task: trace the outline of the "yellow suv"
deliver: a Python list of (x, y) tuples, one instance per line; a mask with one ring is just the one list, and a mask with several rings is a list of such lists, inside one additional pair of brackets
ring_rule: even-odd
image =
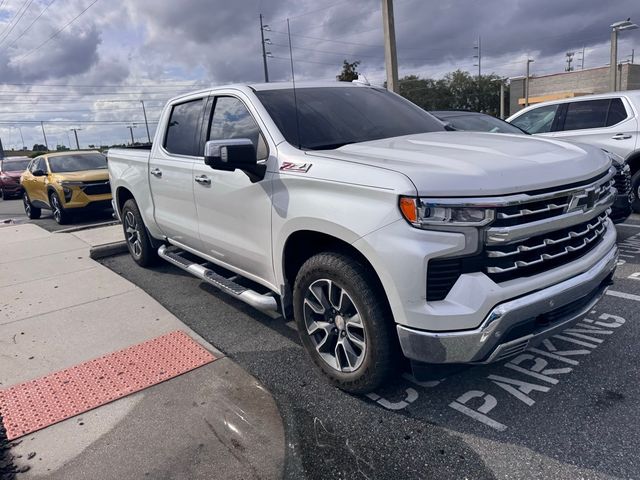
[(31, 219), (36, 219), (40, 217), (42, 208), (52, 210), (54, 218), (59, 224), (66, 224), (70, 219), (70, 213), (79, 209), (91, 208), (102, 209), (110, 208), (112, 199), (106, 157), (98, 151), (69, 151), (47, 154), (34, 158), (20, 178), (20, 182), (24, 190), (23, 199), (26, 214)]

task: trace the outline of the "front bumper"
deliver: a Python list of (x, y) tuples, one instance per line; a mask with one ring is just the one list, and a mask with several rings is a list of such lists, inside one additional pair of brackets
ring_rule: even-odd
[(23, 189), (19, 181), (15, 182), (9, 181), (3, 181), (5, 182), (0, 182), (0, 186), (5, 194), (10, 195), (22, 195)]
[(451, 363), (490, 363), (518, 353), (582, 319), (600, 299), (610, 284), (617, 262), (618, 250), (615, 244), (603, 258), (587, 271), (557, 284), (497, 305), (490, 312), (478, 328), (452, 332), (437, 332), (418, 330), (397, 324), (399, 339), (404, 355), (411, 360), (419, 362), (440, 364)]

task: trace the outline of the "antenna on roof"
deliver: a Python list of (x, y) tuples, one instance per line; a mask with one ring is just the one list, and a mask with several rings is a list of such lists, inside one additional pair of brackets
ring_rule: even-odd
[(291, 36), (290, 29), (290, 23), (287, 17), (287, 25), (290, 54), (291, 68), (293, 88), (294, 106), (295, 111), (296, 127), (296, 134), (298, 146), (298, 149), (301, 149), (300, 130), (299, 117), (297, 100), (295, 78), (294, 67)]

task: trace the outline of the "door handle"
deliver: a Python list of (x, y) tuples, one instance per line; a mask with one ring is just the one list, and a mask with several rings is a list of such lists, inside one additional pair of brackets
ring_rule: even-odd
[(614, 135), (611, 138), (616, 140), (629, 139), (632, 137), (630, 134), (619, 133)]
[(151, 174), (158, 178), (162, 177), (162, 171), (159, 169), (158, 168), (154, 168), (154, 169), (150, 171), (150, 175)]
[(203, 185), (211, 185), (211, 179), (210, 179), (205, 175), (200, 175), (202, 176), (195, 177), (195, 181), (200, 184)]

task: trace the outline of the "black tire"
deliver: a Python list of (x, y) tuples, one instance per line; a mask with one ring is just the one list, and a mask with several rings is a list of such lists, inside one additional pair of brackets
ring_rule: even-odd
[(52, 210), (53, 215), (54, 219), (59, 225), (64, 225), (70, 222), (71, 215), (63, 206), (61, 200), (56, 192), (52, 191), (49, 195), (49, 203)]
[(145, 226), (138, 207), (134, 199), (128, 199), (125, 203), (122, 209), (121, 215), (124, 234), (127, 245), (132, 258), (139, 265), (143, 267), (151, 266), (158, 261), (157, 250), (153, 247), (150, 236)]
[[(293, 296), (294, 315), (301, 340), (312, 360), (334, 386), (350, 393), (361, 394), (371, 392), (384, 383), (395, 369), (399, 349), (392, 316), (384, 299), (384, 292), (370, 281), (373, 275), (370, 269), (348, 255), (337, 252), (322, 252), (308, 259), (301, 267), (295, 281)], [(346, 372), (338, 369), (340, 363), (347, 363), (346, 348), (341, 347), (342, 356), (338, 352), (337, 343), (351, 341), (355, 333), (348, 333), (350, 321), (358, 315), (362, 328), (356, 326), (363, 334), (356, 336), (366, 347), (353, 349), (355, 344), (351, 343), (351, 352), (359, 356), (352, 366), (349, 360), (347, 367), (353, 371)], [(320, 313), (309, 306), (310, 287), (323, 290), (323, 284), (328, 286), (327, 298), (334, 297), (330, 302), (330, 308), (325, 308), (325, 313)], [(334, 302), (350, 304), (355, 308), (355, 314), (344, 313), (344, 305), (336, 311)], [(339, 297), (343, 299), (343, 292), (347, 294), (346, 301), (336, 299), (332, 289), (337, 289)], [(310, 334), (307, 327), (311, 323), (313, 328), (320, 324), (325, 325)], [(332, 347), (336, 361), (332, 367), (329, 363)], [(317, 307), (322, 302), (315, 301)], [(319, 352), (324, 349), (329, 351)]]
[(25, 191), (23, 197), (23, 203), (27, 217), (30, 219), (39, 219), (41, 216), (41, 209), (33, 206), (30, 201), (27, 193)]
[(632, 177), (631, 183), (633, 195), (632, 196), (632, 207), (635, 213), (640, 213), (640, 168)]

